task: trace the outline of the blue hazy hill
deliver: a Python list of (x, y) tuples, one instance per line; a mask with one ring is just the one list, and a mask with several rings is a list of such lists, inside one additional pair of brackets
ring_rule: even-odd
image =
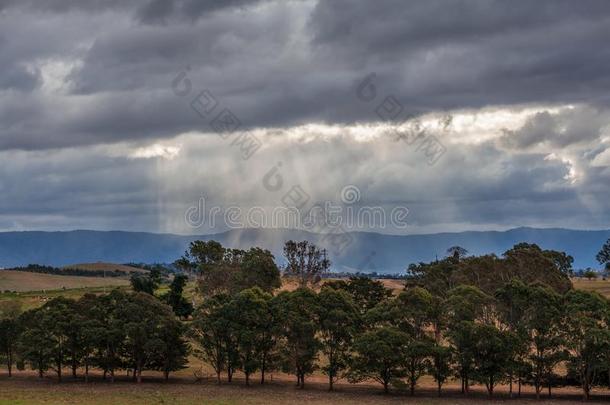
[[(33, 231), (0, 233), (0, 266), (5, 268), (25, 265), (32, 263), (59, 266), (76, 263), (101, 261), (106, 262), (124, 263), (128, 262), (169, 263), (180, 257), (192, 240), (201, 239), (205, 240), (214, 239), (229, 247), (244, 248), (259, 246), (271, 250), (281, 262), (282, 245), (287, 239), (306, 240), (320, 243), (320, 235), (298, 230), (272, 229), (236, 229), (212, 235), (181, 235), (115, 231), (96, 231), (80, 230), (64, 232), (43, 232)], [(564, 251), (575, 258), (574, 268), (599, 267), (595, 260), (595, 255), (610, 236), (610, 230), (592, 231), (556, 229), (515, 228), (507, 231), (480, 231), (415, 235), (389, 235), (366, 232), (349, 232), (351, 243), (339, 253), (329, 250), (335, 270), (396, 273), (402, 272), (410, 263), (433, 260), (444, 256), (447, 248), (456, 245), (464, 247), (472, 254), (496, 253), (500, 254), (519, 242), (538, 243), (542, 248)]]

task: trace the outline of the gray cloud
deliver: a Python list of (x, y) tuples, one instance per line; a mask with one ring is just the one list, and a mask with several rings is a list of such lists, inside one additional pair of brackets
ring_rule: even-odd
[[(45, 103), (39, 114), (49, 113), (59, 117), (65, 104), (78, 104), (82, 95), (90, 96), (85, 103), (101, 112), (94, 131), (81, 131), (80, 121), (92, 119), (87, 107), (81, 117), (70, 113), (49, 128), (43, 116), (39, 128), (30, 128), (31, 137), (55, 137), (55, 142), (39, 142), (39, 148), (72, 145), (76, 137), (88, 144), (112, 142), (118, 136), (129, 139), (164, 137), (185, 129), (200, 129), (198, 119), (177, 113), (169, 104), (180, 104), (167, 84), (187, 65), (195, 87), (208, 88), (227, 103), (246, 127), (284, 127), (309, 122), (349, 123), (375, 121), (374, 106), (365, 105), (354, 97), (353, 85), (374, 70), (380, 97), (393, 93), (411, 115), (428, 111), (529, 103), (586, 103), (606, 105), (610, 79), (606, 71), (610, 58), (605, 42), (610, 32), (610, 5), (604, 1), (535, 3), (520, 1), (510, 3), (472, 1), (450, 2), (352, 2), (332, 1), (283, 3), (250, 1), (220, 2), (78, 2), (57, 0), (50, 2), (14, 2), (4, 8), (3, 19), (14, 22), (0, 32), (0, 37), (15, 37), (8, 49), (0, 51), (0, 60), (12, 61), (0, 75), (0, 87), (30, 92), (32, 103)], [(66, 92), (46, 99), (40, 92), (42, 62), (52, 60), (73, 64), (68, 75), (61, 76)], [(122, 114), (123, 107), (110, 117), (107, 104), (122, 106), (127, 103), (145, 105), (166, 123), (157, 131), (150, 131), (147, 114)], [(4, 147), (31, 148), (32, 142), (4, 141)], [(0, 138), (19, 138), (19, 133), (0, 128)], [(1, 108), (10, 109), (19, 101), (6, 97)], [(123, 122), (121, 135), (116, 135), (118, 121)]]
[(536, 146), (543, 146), (566, 147), (574, 144), (595, 141), (600, 142), (602, 128), (609, 123), (608, 109), (602, 109), (590, 108), (576, 108), (565, 110), (555, 114), (548, 111), (538, 113), (529, 118), (523, 127), (514, 131), (506, 130), (501, 140), (502, 145), (512, 148), (525, 149)]
[(166, 23), (169, 18), (174, 17), (194, 21), (205, 15), (221, 10), (239, 8), (243, 9), (249, 6), (253, 6), (263, 0), (207, 0), (203, 1), (199, 0), (168, 0), (164, 1), (158, 0), (152, 0), (138, 9), (136, 13), (136, 18), (141, 22), (147, 24), (153, 24)]
[[(312, 201), (339, 201), (339, 193), (345, 185), (354, 184), (362, 191), (360, 205), (390, 207), (398, 205), (410, 207), (409, 232), (519, 226), (551, 226), (561, 219), (561, 226), (596, 228), (609, 221), (608, 190), (599, 186), (610, 181), (610, 173), (588, 171), (590, 177), (574, 185), (566, 178), (570, 168), (560, 160), (547, 160), (544, 154), (528, 153), (510, 156), (489, 142), (477, 145), (453, 144), (445, 158), (432, 167), (427, 166), (424, 156), (405, 143), (388, 138), (380, 138), (366, 142), (356, 141), (350, 136), (316, 137), (307, 141), (292, 139), (286, 134), (262, 135), (265, 146), (255, 160), (245, 161), (233, 158), (236, 153), (224, 139), (214, 136), (202, 144), (200, 135), (184, 136), (173, 141), (181, 146), (181, 153), (173, 159), (134, 159), (127, 157), (137, 145), (121, 144), (115, 146), (79, 148), (78, 154), (68, 149), (46, 152), (23, 152), (1, 155), (5, 165), (0, 190), (8, 199), (0, 200), (3, 217), (15, 220), (19, 227), (52, 229), (58, 226), (67, 229), (86, 224), (102, 229), (123, 228), (126, 221), (131, 229), (187, 233), (221, 230), (221, 222), (214, 228), (191, 229), (184, 222), (184, 212), (204, 195), (209, 206), (272, 207), (282, 206), (281, 197), (288, 188), (299, 184), (310, 196)], [(283, 162), (280, 173), (285, 180), (285, 190), (271, 193), (262, 186), (262, 177), (279, 161)], [(377, 231), (398, 232), (390, 228)]]
[[(597, 226), (607, 222), (610, 155), (609, 124), (610, 54), (606, 42), (610, 35), (610, 4), (606, 1), (412, 1), (297, 1), (245, 0), (223, 1), (30, 1), (0, 0), (0, 147), (4, 168), (0, 179), (2, 222), (18, 228), (88, 227), (121, 228), (128, 218), (133, 229), (183, 231), (180, 213), (204, 191), (220, 203), (277, 204), (277, 197), (262, 194), (258, 181), (273, 161), (284, 160), (286, 170), (318, 199), (331, 199), (344, 184), (357, 184), (374, 204), (407, 203), (412, 210), (414, 230), (522, 225), (550, 225)], [(467, 138), (457, 130), (442, 138), (449, 150), (437, 165), (429, 168), (421, 154), (392, 140), (358, 141), (347, 136), (322, 137), (312, 133), (313, 142), (290, 136), (297, 126), (320, 123), (349, 130), (381, 121), (374, 109), (390, 94), (404, 106), (401, 118), (418, 115), (468, 112), (476, 119), (478, 110), (513, 112), (527, 107), (537, 110), (522, 123), (505, 129), (500, 125)], [(263, 131), (266, 141), (257, 159), (245, 162), (210, 131), (209, 120), (196, 115), (188, 104), (203, 88), (212, 92), (223, 108), (229, 108), (241, 121), (242, 129)], [(133, 159), (113, 152), (159, 143), (184, 143), (176, 160)], [(355, 89), (360, 80), (375, 71), (376, 97), (370, 103), (357, 98)], [(188, 96), (175, 96), (171, 81), (186, 68), (192, 88)], [(313, 177), (312, 167), (322, 173)]]

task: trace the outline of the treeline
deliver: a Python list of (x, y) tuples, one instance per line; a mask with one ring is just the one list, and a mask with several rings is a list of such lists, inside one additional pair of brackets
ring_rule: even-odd
[[(386, 392), (391, 386), (408, 389), (413, 394), (420, 378), (428, 374), (436, 380), (439, 396), (444, 382), (457, 377), (461, 381), (462, 391), (467, 394), (472, 384), (483, 384), (491, 397), (499, 383), (515, 384), (514, 392), (519, 395), (524, 384), (533, 386), (538, 396), (545, 387), (550, 395), (553, 386), (580, 385), (587, 399), (594, 384), (607, 387), (610, 355), (610, 333), (607, 328), (610, 311), (609, 302), (598, 294), (572, 290), (562, 295), (543, 285), (528, 286), (515, 280), (502, 287), (492, 297), (474, 286), (457, 286), (441, 298), (420, 287), (409, 288), (394, 297), (380, 282), (366, 278), (354, 279), (325, 284), (318, 293), (307, 288), (271, 295), (257, 288), (245, 290), (234, 296), (223, 295), (210, 298), (197, 311), (189, 332), (196, 355), (213, 366), (219, 382), (224, 371), (229, 382), (237, 369), (244, 373), (248, 385), (251, 373), (260, 372), (262, 384), (267, 372), (277, 370), (292, 373), (300, 387), (304, 386), (306, 377), (318, 369), (328, 376), (329, 388), (341, 377), (353, 382), (378, 381)], [(567, 373), (559, 375), (560, 365), (566, 365)]]
[(123, 264), (126, 266), (133, 267), (145, 270), (152, 271), (156, 271), (163, 275), (167, 275), (173, 273), (177, 271), (177, 269), (174, 264), (156, 263), (151, 264), (143, 263), (128, 262)]
[(119, 270), (108, 271), (100, 270), (89, 270), (74, 268), (58, 268), (50, 266), (34, 264), (30, 264), (24, 267), (16, 267), (9, 270), (26, 272), (47, 274), (67, 276), (78, 276), (101, 277), (125, 277), (126, 273)]
[(244, 373), (248, 385), (251, 373), (259, 371), (262, 383), (268, 370), (280, 370), (294, 374), (299, 386), (304, 387), (306, 377), (318, 369), (328, 375), (329, 389), (340, 377), (352, 382), (377, 380), (387, 393), (390, 387), (408, 388), (413, 394), (420, 378), (428, 374), (436, 381), (439, 394), (446, 380), (458, 377), (465, 395), (472, 384), (483, 384), (491, 397), (497, 384), (506, 383), (520, 395), (522, 384), (533, 385), (538, 396), (545, 386), (550, 394), (553, 386), (580, 384), (586, 398), (594, 385), (608, 386), (610, 363), (610, 303), (597, 293), (572, 290), (570, 279), (573, 258), (561, 252), (544, 250), (533, 244), (518, 244), (500, 256), (467, 257), (468, 252), (457, 246), (449, 249), (447, 259), (410, 266), (405, 289), (396, 296), (378, 281), (363, 277), (326, 282), (317, 293), (313, 289), (330, 266), (325, 252), (306, 242), (288, 242), (283, 251), (287, 263), (284, 273), (298, 281), (298, 289), (274, 294), (274, 278), (252, 277), (243, 291), (232, 291), (234, 283), (216, 275), (231, 274), (230, 279), (243, 280), (245, 252), (226, 249), (214, 241), (193, 243), (181, 262), (183, 267), (199, 274), (205, 301), (195, 312), (189, 334), (196, 354), (215, 368), (219, 382), (224, 371), (230, 381), (236, 369)]
[(187, 278), (176, 277), (168, 293), (154, 297), (156, 284), (142, 283), (149, 291), (132, 293), (117, 291), (99, 297), (88, 295), (77, 301), (58, 298), (18, 316), (4, 316), (0, 328), (0, 348), (10, 373), (13, 364), (38, 370), (40, 376), (53, 369), (61, 380), (61, 368), (71, 368), (75, 377), (81, 369), (87, 379), (92, 366), (103, 371), (104, 377), (112, 378), (118, 370), (128, 370), (138, 382), (144, 370), (162, 370), (167, 378), (172, 371), (185, 367), (190, 352), (214, 368), (219, 384), (224, 374), (229, 382), (237, 371), (244, 374), (246, 385), (257, 372), (263, 384), (268, 373), (277, 370), (293, 374), (298, 385), (304, 387), (307, 377), (318, 370), (327, 376), (330, 390), (340, 378), (350, 382), (377, 381), (387, 393), (391, 388), (406, 389), (413, 394), (421, 377), (428, 375), (436, 381), (439, 396), (446, 382), (457, 378), (465, 395), (475, 383), (484, 386), (492, 397), (498, 384), (507, 383), (514, 394), (519, 396), (523, 385), (533, 386), (538, 397), (545, 389), (550, 397), (554, 386), (579, 385), (586, 399), (594, 386), (609, 388), (610, 378), (610, 302), (599, 294), (571, 289), (569, 282), (571, 259), (562, 253), (542, 250), (537, 245), (519, 244), (500, 256), (467, 257), (467, 252), (455, 246), (446, 259), (410, 267), (405, 289), (395, 295), (379, 281), (363, 277), (321, 283), (321, 276), (331, 267), (325, 251), (307, 242), (288, 242), (284, 249), (286, 264), (283, 274), (299, 284), (295, 291), (278, 291), (281, 273), (270, 252), (256, 247), (247, 251), (223, 248), (218, 242), (193, 242), (177, 266), (198, 276), (199, 305), (179, 314), (179, 310), (187, 301), (182, 294)]

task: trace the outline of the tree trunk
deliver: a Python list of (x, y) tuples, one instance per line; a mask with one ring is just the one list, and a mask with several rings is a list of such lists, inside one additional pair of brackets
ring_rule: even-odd
[(89, 367), (88, 360), (85, 360), (85, 382), (88, 383), (89, 381)]
[(494, 384), (493, 376), (489, 378), (489, 383), (488, 388), (489, 398), (493, 398)]
[(11, 377), (12, 377), (12, 365), (13, 361), (12, 357), (12, 353), (10, 350), (7, 354), (7, 362), (8, 376)]
[(63, 363), (59, 362), (57, 364), (57, 370), (58, 382), (62, 383), (62, 364)]
[(217, 376), (217, 384), (220, 385), (221, 385), (221, 371), (219, 370), (216, 372)]
[(590, 389), (589, 376), (588, 378), (586, 370), (585, 372), (580, 375), (584, 374), (583, 378), (580, 380), (584, 382), (582, 384), (583, 392), (583, 396), (584, 400), (589, 400), (590, 396)]
[(233, 382), (232, 381), (233, 371), (230, 365), (229, 365), (227, 369), (227, 378), (229, 383)]
[(263, 385), (265, 384), (265, 377), (266, 359), (264, 355), (263, 357), (261, 367), (261, 377), (260, 384)]
[(437, 391), (438, 397), (441, 397), (441, 389), (442, 385), (440, 381), (438, 381), (437, 384)]
[(329, 372), (329, 391), (333, 391), (334, 389), (334, 379), (332, 371), (330, 374)]
[(386, 381), (383, 382), (384, 389), (384, 393), (387, 394), (389, 393), (388, 384), (388, 382)]
[(137, 373), (137, 383), (140, 384), (141, 384), (142, 380), (142, 367), (140, 366), (138, 366)]
[(165, 369), (167, 370), (164, 370), (164, 380), (167, 382), (169, 379), (169, 370)]
[(250, 385), (249, 381), (250, 373), (247, 373), (246, 371), (245, 376), (245, 382), (246, 386), (249, 386)]

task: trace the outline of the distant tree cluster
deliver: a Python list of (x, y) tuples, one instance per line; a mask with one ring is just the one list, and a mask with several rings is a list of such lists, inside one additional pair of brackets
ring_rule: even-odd
[(176, 272), (177, 268), (173, 264), (157, 263), (150, 264), (144, 263), (138, 263), (130, 262), (123, 265), (140, 269), (151, 271), (156, 271), (162, 275), (167, 275)]
[(321, 275), (321, 279), (347, 279), (353, 277), (360, 277), (374, 279), (381, 279), (402, 280), (407, 278), (406, 274), (400, 273), (380, 273), (375, 271), (371, 272), (365, 272), (359, 271), (353, 272), (334, 271)]
[(77, 276), (100, 277), (125, 277), (126, 273), (120, 270), (106, 271), (102, 270), (89, 270), (74, 268), (58, 268), (49, 266), (34, 264), (30, 264), (24, 267), (16, 267), (9, 270), (17, 271), (37, 273), (57, 275), (68, 276)]
[(264, 291), (271, 292), (281, 286), (281, 277), (273, 255), (267, 250), (256, 247), (246, 250), (226, 248), (216, 241), (193, 241), (184, 256), (175, 262), (176, 266), (188, 273), (195, 274), (198, 279), (198, 287), (201, 294), (206, 297), (222, 294), (234, 294), (245, 289), (257, 286)]
[(456, 246), (449, 249), (447, 258), (429, 263), (411, 264), (407, 271), (409, 285), (423, 287), (435, 294), (442, 294), (459, 285), (473, 285), (488, 293), (493, 294), (500, 284), (506, 283), (516, 278), (528, 284), (542, 283), (561, 293), (565, 293), (572, 288), (570, 278), (573, 274), (572, 264), (574, 259), (565, 253), (551, 250), (544, 250), (535, 244), (521, 243), (506, 251), (500, 258), (494, 254), (479, 256), (466, 256), (467, 250)]
[(194, 242), (178, 265), (196, 274), (202, 302), (192, 313), (183, 311), (186, 276), (175, 276), (168, 293), (154, 297), (145, 285), (140, 292), (126, 293), (118, 290), (103, 296), (86, 295), (78, 301), (58, 298), (20, 315), (17, 307), (0, 306), (0, 352), (10, 374), (14, 364), (38, 370), (40, 376), (52, 369), (61, 380), (63, 368), (70, 368), (75, 376), (81, 368), (87, 380), (91, 366), (113, 379), (117, 370), (130, 370), (134, 379), (140, 382), (144, 370), (158, 370), (168, 374), (185, 366), (189, 352), (214, 368), (218, 382), (232, 381), (236, 372), (242, 373), (248, 386), (255, 372), (264, 384), (269, 373), (277, 370), (293, 374), (297, 385), (303, 388), (308, 377), (318, 369), (327, 376), (330, 390), (340, 378), (350, 382), (377, 381), (387, 393), (391, 388), (406, 389), (413, 395), (421, 378), (428, 375), (436, 382), (439, 396), (446, 381), (457, 379), (466, 395), (474, 384), (485, 386), (490, 398), (499, 384), (509, 384), (511, 395), (520, 395), (523, 384), (533, 386), (538, 397), (546, 390), (551, 397), (553, 387), (578, 385), (587, 400), (593, 387), (610, 385), (610, 302), (598, 293), (574, 290), (569, 282), (572, 259), (563, 253), (543, 250), (536, 245), (518, 244), (501, 256), (468, 257), (465, 249), (451, 248), (446, 259), (410, 266), (404, 290), (393, 294), (381, 281), (365, 277), (328, 281), (314, 291), (320, 275), (330, 266), (325, 254), (314, 245), (290, 242), (286, 244), (287, 273), (299, 281), (294, 291), (278, 291), (280, 273), (270, 252), (256, 248), (247, 251), (227, 249), (216, 242)]

